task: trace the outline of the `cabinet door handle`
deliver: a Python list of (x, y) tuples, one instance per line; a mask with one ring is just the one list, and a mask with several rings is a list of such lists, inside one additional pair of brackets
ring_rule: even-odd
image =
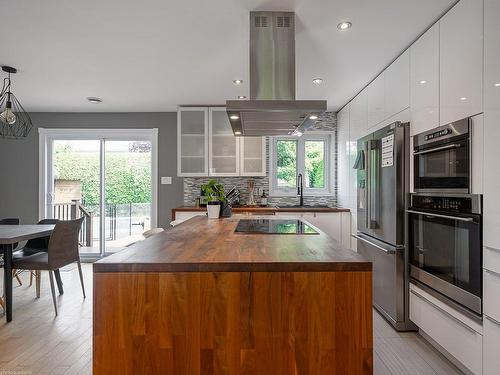
[(486, 318), (486, 319), (500, 327), (500, 322), (495, 319), (490, 317), (486, 315), (483, 316)]
[(488, 246), (483, 246), (487, 249), (495, 252), (499, 252), (500, 254), (500, 249), (495, 248)]
[(487, 273), (497, 277), (500, 278), (500, 273), (498, 273), (494, 271), (484, 268), (484, 271)]
[(453, 320), (471, 332), (475, 334), (479, 333), (474, 330), (474, 329), (470, 327), (465, 323), (460, 320), (436, 304), (430, 301), (413, 290), (409, 291), (416, 296), (418, 298), (429, 304), (439, 311)]
[(456, 220), (466, 222), (473, 222), (474, 218), (465, 218), (454, 216), (438, 214), (412, 210), (406, 210), (407, 213), (415, 214), (429, 217), (446, 218), (444, 219)]

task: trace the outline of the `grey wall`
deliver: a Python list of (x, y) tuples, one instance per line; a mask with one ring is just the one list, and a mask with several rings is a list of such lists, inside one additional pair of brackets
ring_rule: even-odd
[(183, 183), (182, 178), (177, 177), (176, 113), (31, 113), (32, 119), (35, 126), (27, 138), (18, 140), (0, 139), (0, 217), (19, 217), (23, 223), (35, 223), (38, 218), (38, 170), (39, 166), (38, 153), (38, 127), (49, 128), (100, 128), (113, 129), (128, 128), (143, 129), (159, 128), (158, 143), (158, 176), (173, 176), (173, 185), (158, 185), (158, 224), (163, 227), (167, 226), (171, 219), (171, 209), (183, 204)]

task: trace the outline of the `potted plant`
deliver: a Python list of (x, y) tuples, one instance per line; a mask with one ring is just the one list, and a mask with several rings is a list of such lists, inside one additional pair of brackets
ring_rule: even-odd
[(220, 215), (221, 205), (225, 200), (225, 194), (223, 185), (219, 183), (216, 180), (212, 179), (206, 184), (202, 185), (202, 190), (207, 198), (207, 210), (209, 218), (219, 218)]

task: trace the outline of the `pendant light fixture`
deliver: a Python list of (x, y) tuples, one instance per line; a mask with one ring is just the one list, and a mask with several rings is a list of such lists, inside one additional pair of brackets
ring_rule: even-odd
[(23, 107), (11, 90), (11, 75), (16, 73), (18, 69), (8, 66), (2, 66), (2, 70), (8, 74), (8, 77), (4, 78), (2, 90), (0, 92), (0, 137), (7, 138), (20, 138), (27, 137), (33, 126), (30, 116), (24, 109)]

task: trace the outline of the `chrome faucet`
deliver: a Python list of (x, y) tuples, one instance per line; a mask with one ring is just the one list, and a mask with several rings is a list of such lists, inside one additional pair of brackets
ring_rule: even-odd
[(304, 205), (303, 196), (303, 177), (301, 173), (299, 173), (297, 177), (297, 195), (301, 196), (300, 197), (300, 206), (302, 206)]

